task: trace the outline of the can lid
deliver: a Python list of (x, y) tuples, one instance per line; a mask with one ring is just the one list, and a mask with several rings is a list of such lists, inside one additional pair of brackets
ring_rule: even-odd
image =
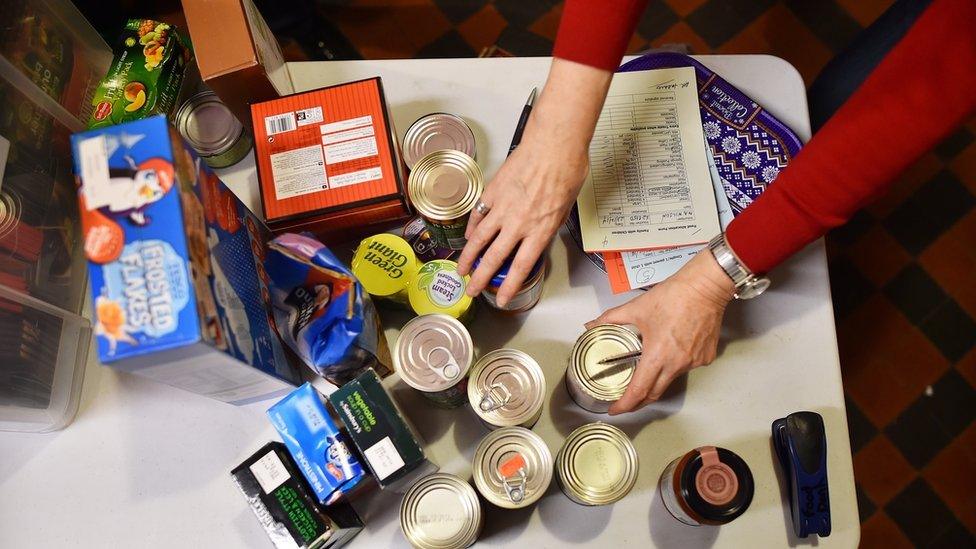
[(631, 330), (623, 326), (606, 324), (589, 329), (578, 338), (571, 354), (570, 367), (582, 390), (594, 398), (604, 401), (615, 401), (623, 395), (632, 377), (636, 365), (634, 361), (611, 365), (598, 364), (601, 360), (617, 355), (642, 349), (640, 337)]
[(454, 386), (468, 374), (473, 358), (473, 346), (471, 336), (465, 327), (455, 318), (442, 314), (428, 314), (414, 318), (403, 327), (394, 345), (393, 356), (394, 365), (402, 380), (413, 388), (427, 392), (437, 392)]
[(693, 510), (711, 524), (724, 524), (733, 520), (746, 511), (750, 504), (754, 493), (754, 482), (750, 469), (744, 460), (732, 451), (720, 447), (704, 446), (690, 452), (691, 458), (682, 470), (680, 480), (680, 489), (682, 497)]
[(573, 431), (566, 440), (557, 457), (556, 467), (564, 488), (570, 491), (579, 500), (591, 505), (601, 505), (613, 503), (627, 495), (636, 482), (638, 470), (638, 458), (635, 448), (625, 433), (619, 429), (606, 423), (597, 422), (581, 426)]
[(457, 263), (449, 260), (434, 260), (424, 264), (419, 270), (410, 285), (408, 291), (409, 302), (414, 311), (419, 315), (439, 313), (446, 314), (455, 318), (460, 318), (469, 310), (474, 300), (464, 293), (471, 277), (460, 275), (457, 271)]
[[(507, 277), (515, 258), (511, 257), (504, 261), (502, 265), (491, 279), (489, 285), (496, 288), (502, 285)], [(532, 268), (526, 277), (524, 285), (528, 285), (542, 270), (546, 256), (542, 255)], [(478, 257), (473, 264), (474, 270), (480, 265), (482, 258)]]
[(490, 432), (478, 445), (472, 463), (474, 483), (480, 493), (491, 503), (499, 507), (512, 509), (528, 506), (540, 499), (547, 489), (553, 476), (553, 463), (552, 456), (548, 447), (540, 436), (528, 429), (521, 427), (507, 427)]
[(472, 487), (457, 476), (445, 473), (435, 473), (422, 478), (407, 491), (402, 500), (400, 508), (400, 524), (404, 535), (413, 546), (423, 549), (436, 549), (465, 548), (477, 539), (482, 521), (480, 504), (475, 491)]
[(490, 424), (503, 427), (519, 425), (532, 419), (543, 406), (546, 394), (546, 384), (544, 374), (539, 364), (529, 355), (521, 351), (513, 349), (499, 349), (483, 355), (472, 367), (468, 384), (468, 398), (476, 414)]
[(175, 117), (178, 130), (194, 149), (204, 156), (211, 156), (223, 153), (230, 149), (240, 136), (244, 126), (212, 91), (204, 90), (187, 99), (180, 107)]
[(405, 240), (393, 234), (381, 233), (362, 240), (356, 250), (351, 263), (351, 270), (369, 294), (379, 296), (390, 296), (406, 289), (419, 267), (418, 261), (411, 245)]
[(462, 152), (473, 158), (476, 154), (476, 143), (474, 135), (471, 129), (461, 117), (447, 113), (431, 113), (416, 120), (407, 130), (403, 139), (403, 158), (408, 168), (412, 168), (418, 161), (429, 153), (441, 150), (453, 150)]
[(450, 221), (468, 214), (474, 207), (483, 190), (484, 183), (482, 171), (473, 158), (462, 152), (451, 150), (441, 150), (430, 153), (419, 160), (413, 167), (408, 179), (408, 193), (413, 204), (419, 213), (428, 218), (443, 221)]

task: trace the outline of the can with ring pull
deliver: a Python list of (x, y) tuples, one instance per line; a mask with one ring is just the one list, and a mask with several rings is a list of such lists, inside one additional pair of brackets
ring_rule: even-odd
[(394, 347), (393, 356), (394, 365), (402, 380), (439, 406), (446, 408), (455, 408), (467, 402), (467, 378), (473, 359), (473, 344), (470, 334), (461, 322), (445, 314), (429, 314), (415, 317), (403, 327)]

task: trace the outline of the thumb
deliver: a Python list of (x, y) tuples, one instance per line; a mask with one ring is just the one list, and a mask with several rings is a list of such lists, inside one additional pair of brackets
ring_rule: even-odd
[(586, 323), (584, 328), (589, 329), (601, 324), (620, 324), (618, 325), (632, 324), (632, 318), (626, 305), (615, 307), (606, 311), (599, 317)]

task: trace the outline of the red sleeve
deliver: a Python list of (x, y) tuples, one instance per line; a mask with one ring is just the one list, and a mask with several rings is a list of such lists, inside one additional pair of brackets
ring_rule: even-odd
[(566, 0), (553, 50), (553, 56), (610, 71), (617, 69), (639, 19), (649, 0)]
[(884, 192), (897, 176), (972, 114), (976, 106), (976, 2), (969, 0), (936, 0), (851, 97), (801, 151), (764, 194), (729, 225), (727, 233), (728, 242), (740, 259), (755, 272), (766, 272), (832, 228), (843, 224), (861, 207)]

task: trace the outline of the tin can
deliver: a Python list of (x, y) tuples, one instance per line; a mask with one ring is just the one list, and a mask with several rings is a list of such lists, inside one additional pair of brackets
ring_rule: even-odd
[(505, 427), (488, 434), (477, 447), (472, 464), (474, 484), (480, 494), (489, 502), (501, 508), (512, 509), (527, 507), (539, 500), (546, 491), (551, 482), (553, 474), (553, 460), (549, 449), (541, 437), (530, 430), (522, 427)]
[(432, 238), (423, 217), (418, 216), (413, 218), (405, 224), (401, 231), (402, 237), (411, 244), (418, 259), (425, 262), (437, 259), (451, 259), (460, 252), (449, 248), (444, 248), (438, 247)]
[(178, 109), (175, 118), (176, 126), (179, 132), (207, 164), (213, 168), (224, 168), (237, 163), (250, 153), (253, 143), (252, 138), (243, 125), (217, 96), (213, 91), (205, 90), (190, 97)]
[(571, 433), (556, 456), (555, 467), (557, 481), (564, 494), (576, 503), (592, 506), (612, 504), (626, 496), (634, 486), (637, 478), (639, 464), (636, 450), (626, 434), (614, 426), (601, 422), (582, 425)]
[(401, 501), (400, 510), (400, 525), (405, 537), (415, 549), (463, 549), (473, 544), (479, 536), (483, 525), (483, 515), (476, 492), (472, 487), (457, 476), (445, 473), (436, 473), (422, 478), (408, 490)]
[(394, 346), (393, 359), (395, 368), (404, 382), (441, 407), (453, 408), (463, 405), (467, 400), (467, 381), (473, 358), (473, 344), (469, 332), (457, 319), (443, 314), (429, 314), (414, 318), (404, 326)]
[(422, 266), (408, 288), (408, 296), (410, 304), (415, 313), (419, 315), (434, 314), (444, 314), (465, 321), (469, 319), (473, 310), (473, 299), (464, 293), (471, 277), (460, 275), (457, 271), (457, 263), (447, 260), (435, 260), (427, 263)]
[(437, 247), (461, 250), (466, 243), (465, 232), (470, 213), (483, 192), (483, 173), (473, 158), (462, 152), (451, 150), (439, 150), (426, 155), (415, 164), (408, 178), (408, 191), (410, 199), (417, 211), (424, 219), (432, 239)]
[(352, 272), (370, 295), (380, 298), (389, 299), (407, 305), (409, 304), (408, 291), (409, 285), (419, 270), (420, 264), (410, 244), (398, 236), (386, 232), (363, 239), (356, 250), (351, 263)]
[(582, 408), (597, 413), (607, 413), (611, 405), (623, 395), (632, 377), (636, 362), (629, 362), (613, 365), (601, 365), (599, 361), (620, 354), (640, 350), (641, 344), (639, 336), (629, 329), (618, 325), (607, 324), (598, 326), (586, 331), (577, 339), (570, 357), (565, 379), (568, 392), (574, 401)]
[(432, 113), (421, 117), (411, 124), (404, 136), (402, 146), (403, 158), (408, 168), (412, 169), (419, 160), (430, 153), (442, 150), (452, 150), (464, 153), (472, 158), (476, 158), (476, 143), (474, 135), (470, 127), (461, 117), (447, 113)]
[(511, 349), (498, 349), (483, 356), (472, 366), (467, 389), (467, 396), (474, 411), (484, 424), (491, 429), (501, 427), (520, 426), (530, 428), (536, 423), (541, 415), (546, 394), (546, 384), (542, 369), (534, 359), (522, 351)]
[(727, 524), (745, 512), (751, 503), (754, 492), (754, 484), (750, 469), (741, 457), (729, 450), (712, 446), (704, 446), (691, 451), (669, 463), (660, 477), (659, 486), (664, 506), (674, 518), (690, 526)]
[[(506, 260), (481, 294), (487, 303), (494, 309), (508, 313), (519, 313), (527, 311), (534, 307), (541, 298), (544, 286), (546, 261), (545, 257), (540, 257), (517, 292), (503, 308), (497, 304), (497, 293), (506, 279), (512, 265), (512, 259)], [(475, 264), (475, 268), (480, 263), (480, 259)]]

